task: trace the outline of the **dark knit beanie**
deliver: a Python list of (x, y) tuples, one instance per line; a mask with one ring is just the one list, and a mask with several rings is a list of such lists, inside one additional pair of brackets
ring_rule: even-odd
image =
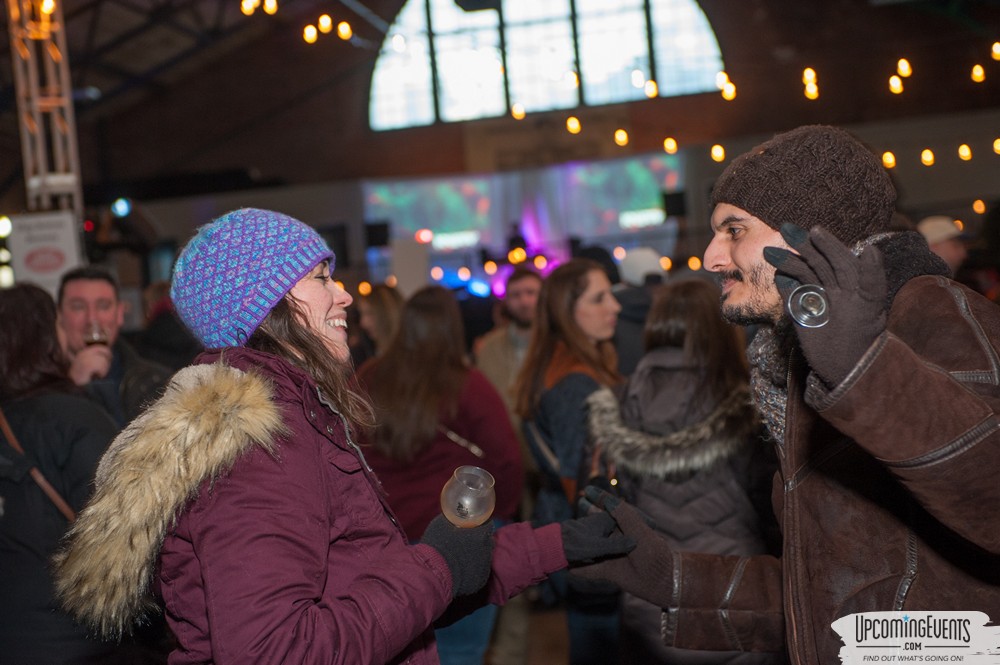
[(201, 227), (181, 252), (173, 271), (171, 294), (178, 316), (207, 348), (242, 346), (274, 307), (297, 282), (322, 261), (330, 259), (330, 270), (334, 269), (334, 255), (323, 238), (311, 227), (284, 214), (267, 210), (245, 208), (230, 212)]
[(778, 135), (734, 159), (715, 183), (711, 196), (711, 204), (727, 203), (746, 211), (777, 230), (786, 222), (807, 229), (819, 224), (849, 246), (875, 234), (888, 231), (895, 208), (896, 192), (889, 176), (877, 157), (865, 146), (846, 131), (830, 126), (813, 125), (801, 127)]

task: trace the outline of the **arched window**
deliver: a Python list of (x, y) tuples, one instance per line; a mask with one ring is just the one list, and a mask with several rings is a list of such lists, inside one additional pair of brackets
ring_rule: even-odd
[(516, 106), (528, 112), (624, 102), (657, 96), (666, 97), (716, 90), (716, 74), (724, 69), (716, 37), (696, 0), (409, 0), (387, 33), (374, 70), (370, 100), (370, 125), (379, 130), (500, 116)]

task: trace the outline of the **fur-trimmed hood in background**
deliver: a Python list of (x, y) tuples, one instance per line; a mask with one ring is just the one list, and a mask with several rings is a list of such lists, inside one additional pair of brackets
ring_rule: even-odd
[(595, 441), (600, 444), (607, 459), (616, 463), (619, 467), (636, 475), (662, 477), (701, 470), (731, 456), (752, 440), (752, 435), (759, 425), (751, 404), (749, 389), (745, 387), (731, 393), (703, 420), (666, 435), (656, 435), (627, 427), (622, 418), (618, 399), (612, 390), (605, 388), (595, 391), (588, 399), (590, 432)]
[(158, 554), (164, 538), (183, 506), (197, 495), (200, 485), (225, 473), (243, 453), (258, 445), (275, 455), (274, 439), (283, 429), (279, 408), (273, 403), (270, 383), (260, 376), (218, 363), (184, 368), (174, 376), (165, 393), (115, 439), (99, 464), (94, 495), (72, 526), (54, 560), (57, 595), (65, 608), (84, 624), (106, 636), (116, 637), (131, 630), (133, 623), (155, 608), (150, 591)]

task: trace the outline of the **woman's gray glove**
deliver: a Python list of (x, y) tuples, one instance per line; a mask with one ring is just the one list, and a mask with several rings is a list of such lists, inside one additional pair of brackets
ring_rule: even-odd
[(461, 528), (451, 524), (443, 515), (439, 515), (430, 522), (420, 542), (435, 548), (444, 558), (452, 575), (453, 587), (453, 597), (463, 596), (473, 594), (484, 587), (490, 576), (494, 542), (492, 537), (494, 529), (492, 520), (473, 528)]
[(596, 512), (586, 516), (561, 522), (561, 528), (564, 552), (568, 563), (589, 563), (609, 557), (628, 553), (637, 546), (634, 540), (622, 534), (613, 518), (606, 512)]
[(768, 247), (763, 248), (763, 257), (777, 269), (775, 283), (786, 306), (791, 292), (802, 284), (820, 285), (825, 291), (830, 321), (819, 327), (795, 326), (800, 345), (812, 370), (831, 389), (844, 380), (885, 328), (887, 285), (881, 254), (875, 246), (869, 246), (858, 256), (826, 230), (817, 226), (810, 231), (785, 223), (780, 230), (782, 237), (798, 254), (782, 248)]

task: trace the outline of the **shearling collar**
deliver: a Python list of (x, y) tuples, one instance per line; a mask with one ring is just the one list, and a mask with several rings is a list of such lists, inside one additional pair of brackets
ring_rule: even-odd
[(624, 469), (637, 475), (663, 477), (700, 470), (732, 455), (749, 442), (758, 424), (751, 407), (749, 389), (743, 388), (735, 391), (719, 403), (704, 420), (667, 435), (659, 436), (628, 428), (622, 420), (618, 401), (611, 389), (603, 388), (592, 393), (588, 399), (590, 432), (603, 449), (608, 458)]
[(283, 429), (279, 409), (273, 404), (270, 382), (252, 372), (244, 372), (220, 363), (184, 368), (175, 375), (164, 395), (133, 422), (113, 442), (98, 465), (95, 493), (67, 534), (59, 553), (54, 558), (57, 594), (65, 608), (86, 625), (111, 638), (129, 632), (134, 622), (155, 608), (149, 591), (159, 550), (180, 509), (195, 496), (203, 483), (222, 476), (243, 453), (258, 445), (275, 455), (274, 439)]

